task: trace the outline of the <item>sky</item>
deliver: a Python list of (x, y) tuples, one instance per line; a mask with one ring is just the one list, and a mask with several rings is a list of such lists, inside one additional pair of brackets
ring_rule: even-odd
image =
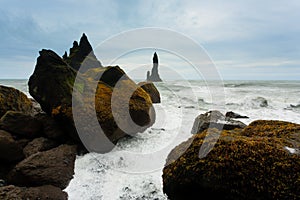
[[(221, 78), (225, 80), (300, 80), (300, 28), (299, 24), (300, 14), (300, 1), (296, 0), (259, 0), (234, 0), (230, 1), (210, 0), (181, 1), (177, 0), (161, 1), (156, 0), (142, 1), (122, 1), (110, 0), (106, 1), (88, 0), (83, 1), (61, 0), (44, 1), (32, 0), (1, 0), (0, 5), (0, 79), (29, 78), (34, 69), (40, 49), (51, 49), (60, 55), (69, 50), (74, 40), (79, 40), (83, 32), (86, 34), (95, 51), (98, 45), (120, 34), (131, 30), (154, 27), (173, 31), (183, 35), (197, 43), (206, 53), (216, 68)], [(134, 51), (119, 59), (114, 62), (128, 71), (133, 70), (128, 66), (137, 66), (142, 68), (135, 68), (141, 78), (151, 67), (152, 55), (155, 48), (150, 50)], [(180, 74), (184, 74), (185, 78), (198, 78), (186, 62), (170, 53), (158, 49), (161, 70), (164, 76), (168, 73), (165, 66)], [(104, 55), (95, 54), (104, 66), (110, 63)], [(115, 44), (110, 48), (129, 47), (120, 42), (120, 44)], [(128, 53), (133, 49), (127, 49)]]

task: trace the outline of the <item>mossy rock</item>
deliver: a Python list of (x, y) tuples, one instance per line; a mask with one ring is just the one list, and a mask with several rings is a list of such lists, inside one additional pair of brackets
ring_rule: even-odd
[(30, 113), (32, 110), (32, 103), (28, 97), (25, 94), (18, 90), (14, 88), (0, 85), (0, 118), (8, 111), (18, 111), (26, 113)]
[[(255, 135), (254, 133), (262, 132), (266, 130), (262, 124), (267, 124), (271, 127), (267, 128), (269, 132), (276, 132), (279, 125), (283, 129), (289, 129), (290, 124), (285, 122), (273, 121), (264, 121), (264, 123), (260, 122), (256, 122), (246, 128), (247, 133), (254, 132), (249, 137), (244, 135), (243, 130), (239, 129), (222, 131), (220, 137), (213, 147), (213, 140), (204, 141), (205, 136), (212, 134), (218, 135), (220, 131), (216, 129), (210, 129), (198, 134), (193, 135), (189, 140), (179, 145), (174, 149), (170, 153), (163, 171), (163, 190), (171, 200), (176, 199), (195, 199), (207, 196), (213, 199), (271, 199), (299, 199), (300, 195), (300, 157), (298, 153), (291, 153), (287, 147), (291, 148), (295, 148), (295, 141), (291, 141), (288, 137), (272, 137)], [(199, 150), (202, 145), (213, 148), (206, 157), (199, 159)], [(295, 134), (292, 128), (289, 133), (285, 132), (286, 136)]]
[[(75, 111), (80, 120), (80, 127), (84, 127), (88, 136), (93, 143), (101, 143), (101, 141), (95, 139), (89, 130), (96, 130), (96, 126), (100, 125), (111, 142), (115, 143), (121, 138), (129, 134), (133, 134), (143, 131), (154, 123), (155, 115), (149, 95), (141, 88), (134, 83), (119, 67), (105, 68), (107, 71), (104, 72), (106, 82), (100, 81), (96, 81), (88, 76), (75, 71), (54, 52), (50, 50), (42, 50), (38, 58), (35, 70), (29, 81), (29, 89), (30, 93), (40, 104), (43, 110), (49, 115), (55, 118), (64, 128), (69, 134), (73, 140), (80, 142), (80, 138), (75, 127), (73, 108), (76, 108)], [(91, 118), (95, 112), (99, 124), (90, 125)], [(114, 108), (116, 108), (113, 116), (111, 101), (114, 96)], [(139, 127), (131, 126), (131, 120)], [(131, 115), (124, 115), (124, 109)], [(117, 79), (121, 75), (127, 79)], [(94, 92), (93, 85), (98, 86)], [(120, 126), (119, 122), (126, 126)], [(102, 70), (102, 67), (95, 70)]]
[(160, 103), (161, 101), (160, 94), (158, 90), (154, 84), (153, 82), (141, 82), (137, 84), (146, 91), (149, 95), (151, 97), (152, 103)]
[(130, 79), (124, 71), (118, 66), (108, 66), (106, 67), (92, 68), (86, 71), (83, 75), (87, 77), (90, 80), (101, 81), (107, 84), (112, 87), (114, 87), (120, 79), (121, 80), (128, 80)]

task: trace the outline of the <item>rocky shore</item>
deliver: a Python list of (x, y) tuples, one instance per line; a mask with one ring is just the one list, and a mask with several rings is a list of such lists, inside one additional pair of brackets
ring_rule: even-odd
[[(155, 122), (155, 111), (152, 104), (161, 102), (159, 91), (151, 81), (136, 83), (124, 72), (120, 66), (103, 66), (94, 54), (86, 35), (84, 33), (79, 42), (74, 41), (72, 48), (61, 57), (51, 50), (42, 49), (39, 53), (34, 71), (28, 82), (29, 91), (33, 99), (28, 98), (25, 94), (15, 88), (0, 86), (0, 199), (43, 199), (63, 200), (68, 199), (68, 194), (64, 190), (68, 185), (74, 174), (74, 165), (76, 156), (90, 152), (105, 153), (111, 151), (121, 138), (130, 137), (139, 132), (143, 132)], [(224, 114), (216, 110), (212, 110), (196, 117), (191, 132), (191, 137), (173, 149), (168, 156), (163, 171), (163, 191), (170, 200), (185, 199), (199, 199), (203, 198), (260, 200), (271, 199), (300, 199), (300, 125), (284, 121), (258, 120), (246, 125), (237, 119), (248, 117), (230, 111)], [(97, 128), (92, 122), (94, 118), (97, 123)], [(99, 132), (98, 125), (103, 132)]]
[[(211, 111), (196, 117), (191, 137), (173, 149), (168, 156), (163, 172), (163, 189), (170, 200), (185, 199), (199, 199), (208, 197), (212, 199), (245, 199), (250, 200), (265, 199), (293, 199), (295, 200), (300, 198), (300, 150), (300, 125), (293, 123), (283, 121), (261, 120), (254, 121), (247, 126), (237, 121), (227, 117), (218, 111)], [(211, 148), (211, 150), (206, 156), (201, 157), (201, 147)]]
[[(37, 59), (35, 69), (28, 82), (29, 91), (33, 99), (29, 99), (25, 94), (18, 90), (10, 87), (0, 86), (0, 188), (0, 199), (51, 199), (55, 200), (68, 199), (68, 194), (63, 191), (68, 185), (74, 174), (74, 164), (77, 155), (93, 151), (101, 153), (110, 151), (119, 139), (141, 132), (153, 124), (155, 120), (155, 112), (152, 106), (152, 99), (158, 102), (159, 94), (155, 86), (147, 83), (136, 84), (119, 66), (104, 67), (96, 58), (85, 34), (84, 33), (79, 42), (74, 42), (69, 54), (65, 53), (63, 57), (58, 56), (54, 51), (43, 49)], [(74, 123), (73, 110), (76, 105), (81, 112), (77, 113), (82, 120), (82, 126), (86, 126), (88, 131), (94, 129), (86, 118), (96, 112), (96, 119), (106, 137), (101, 138), (108, 140), (112, 145), (108, 147), (94, 131), (85, 132), (85, 136), (80, 136)], [(139, 128), (119, 127), (120, 123), (124, 125), (128, 124), (131, 119)], [(128, 108), (129, 115), (122, 114), (123, 107)], [(116, 108), (113, 113), (111, 103), (113, 97)], [(147, 92), (142, 88), (143, 84), (147, 86)], [(121, 91), (131, 91), (130, 95)], [(81, 62), (84, 70), (79, 69)], [(75, 80), (79, 80), (79, 84), (75, 85)], [(86, 137), (84, 144), (81, 137)], [(129, 95), (127, 102), (125, 95)], [(96, 89), (91, 88), (95, 85)]]

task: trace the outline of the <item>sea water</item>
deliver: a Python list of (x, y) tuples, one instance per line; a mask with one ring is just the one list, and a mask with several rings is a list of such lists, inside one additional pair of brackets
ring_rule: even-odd
[[(222, 83), (214, 81), (183, 81), (172, 81), (159, 83), (155, 83), (161, 95), (161, 104), (154, 104), (156, 115), (156, 121), (154, 125), (142, 133), (138, 133), (135, 137), (121, 139), (112, 151), (104, 154), (90, 153), (77, 157), (75, 164), (75, 175), (65, 190), (68, 194), (70, 200), (143, 200), (147, 199), (168, 200), (167, 196), (163, 194), (162, 185), (162, 170), (169, 152), (177, 145), (186, 140), (191, 136), (191, 130), (195, 117), (210, 110), (219, 110), (223, 112), (232, 111), (249, 117), (248, 119), (239, 119), (246, 124), (258, 119), (278, 120), (282, 120), (296, 123), (300, 123), (300, 81), (223, 81)], [(0, 80), (1, 85), (13, 86), (28, 95), (27, 80)]]

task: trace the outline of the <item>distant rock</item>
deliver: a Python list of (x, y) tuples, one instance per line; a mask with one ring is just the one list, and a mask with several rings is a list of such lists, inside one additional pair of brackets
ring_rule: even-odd
[(161, 102), (160, 95), (159, 91), (158, 90), (154, 84), (155, 83), (149, 82), (141, 82), (137, 84), (142, 88), (150, 95), (152, 102), (153, 103), (159, 103)]
[(259, 107), (267, 107), (268, 106), (268, 102), (265, 98), (261, 97), (256, 97), (258, 98), (252, 99), (252, 102), (253, 104), (258, 106)]
[(78, 41), (74, 41), (73, 46), (70, 50), (69, 57), (66, 52), (63, 56), (64, 61), (70, 65), (71, 67), (77, 71), (80, 69), (80, 72), (84, 72), (92, 68), (97, 68), (102, 67), (102, 64), (98, 60), (95, 55), (92, 47), (88, 40), (87, 36), (83, 33), (83, 34), (78, 45)]
[(228, 111), (230, 112), (226, 112), (225, 117), (228, 118), (249, 118), (249, 117), (241, 115), (232, 111)]
[(162, 82), (162, 80), (159, 75), (158, 70), (158, 65), (159, 65), (157, 53), (155, 51), (153, 58), (153, 66), (150, 74), (149, 70), (147, 73), (147, 81), (156, 82)]
[[(167, 195), (169, 200), (186, 199), (198, 199), (206, 196), (212, 199), (224, 199), (237, 200), (241, 199), (252, 200), (262, 199), (266, 200), (281, 199), (299, 199), (300, 158), (299, 154), (300, 142), (300, 125), (292, 123), (280, 121), (259, 120), (253, 122), (244, 129), (226, 130), (220, 131), (216, 129), (212, 129), (194, 135), (187, 141), (182, 143), (173, 149), (168, 156), (163, 172), (163, 190)], [(203, 145), (208, 146), (213, 145), (212, 149), (206, 157), (199, 159), (199, 150)], [(215, 144), (213, 140), (203, 140), (211, 134), (220, 134), (220, 136)]]
[(18, 111), (26, 113), (30, 113), (32, 109), (32, 104), (29, 98), (22, 92), (14, 88), (10, 87), (2, 86), (0, 84), (0, 118), (8, 111)]
[(60, 145), (60, 146), (50, 150), (36, 153), (28, 157), (16, 165), (13, 169), (8, 176), (8, 183), (20, 186), (33, 186), (52, 185), (58, 187), (62, 189), (66, 188), (70, 181), (73, 177), (74, 171), (74, 163), (76, 156), (76, 146), (64, 145)]
[(231, 130), (237, 128), (241, 128), (239, 129), (246, 127), (246, 124), (243, 123), (239, 121), (231, 119), (232, 118), (226, 118), (221, 112), (216, 110), (212, 110), (203, 114), (201, 114), (195, 118), (193, 126), (191, 132), (193, 134), (200, 133), (205, 130), (209, 128), (216, 128), (220, 130)]
[(46, 185), (38, 187), (29, 187), (29, 188), (13, 186), (14, 185), (10, 185), (8, 186), (0, 187), (0, 199), (5, 200), (65, 200), (69, 199), (67, 193), (63, 191), (59, 188), (51, 185)]

